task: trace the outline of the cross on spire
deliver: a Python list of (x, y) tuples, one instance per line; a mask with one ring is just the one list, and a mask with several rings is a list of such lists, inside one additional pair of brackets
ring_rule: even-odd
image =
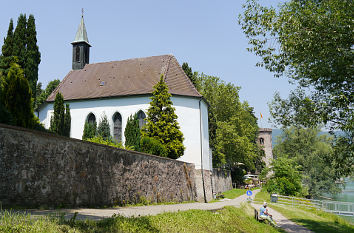
[(82, 8), (82, 18), (84, 14), (84, 8)]

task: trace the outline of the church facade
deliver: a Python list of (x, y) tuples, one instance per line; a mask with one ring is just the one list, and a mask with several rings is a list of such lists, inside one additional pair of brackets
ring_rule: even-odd
[(89, 63), (90, 45), (88, 39), (83, 16), (73, 44), (72, 68), (59, 85), (47, 99), (46, 103), (42, 105), (39, 114), (39, 118), (46, 128), (50, 128), (50, 120), (53, 114), (53, 106), (56, 94), (59, 92), (63, 95), (65, 103), (70, 104), (71, 120), (71, 128), (70, 137), (80, 139), (82, 138), (85, 122), (94, 122), (99, 123), (102, 117), (106, 115), (111, 127), (111, 135), (118, 141), (125, 142), (124, 131), (129, 116), (137, 113), (140, 126), (144, 125), (147, 112), (152, 95), (153, 87), (159, 80), (162, 74), (172, 96), (173, 106), (178, 117), (177, 121), (184, 136), (183, 143), (186, 149), (183, 156), (179, 160), (195, 164), (195, 168), (201, 170), (201, 175), (205, 172), (210, 173), (212, 169), (212, 162), (209, 144), (208, 121), (208, 105), (202, 96), (196, 89), (183, 70), (173, 55), (165, 55), (91, 64)]

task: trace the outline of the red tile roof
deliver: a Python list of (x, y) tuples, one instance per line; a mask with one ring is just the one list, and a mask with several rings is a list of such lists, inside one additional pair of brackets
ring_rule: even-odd
[(163, 74), (170, 93), (174, 95), (181, 95), (186, 96), (201, 97), (201, 95), (196, 89), (184, 72), (176, 59), (173, 55), (163, 55), (117, 61), (91, 64), (87, 64), (83, 69), (70, 71), (59, 85), (47, 99), (49, 102), (54, 101), (57, 92), (61, 93), (65, 100), (73, 100), (99, 98), (134, 95), (151, 94), (153, 90), (153, 86), (159, 81), (161, 73)]

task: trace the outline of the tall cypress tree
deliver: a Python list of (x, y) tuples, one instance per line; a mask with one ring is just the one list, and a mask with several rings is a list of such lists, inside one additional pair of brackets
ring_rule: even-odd
[(166, 147), (169, 158), (176, 159), (182, 156), (185, 148), (183, 144), (183, 140), (184, 140), (182, 132), (180, 130), (179, 125), (177, 121), (177, 116), (171, 100), (171, 95), (168, 91), (168, 87), (165, 82), (162, 74), (160, 80), (154, 87), (153, 95), (151, 98), (150, 106), (148, 110), (147, 117), (147, 123), (144, 127), (142, 131), (142, 136), (152, 137), (158, 140)]
[(28, 80), (32, 90), (32, 96), (35, 100), (36, 96), (36, 86), (38, 78), (38, 67), (41, 61), (41, 55), (39, 51), (39, 49), (37, 45), (37, 36), (34, 16), (30, 15), (28, 19), (26, 31), (26, 49), (24, 69), (25, 75), (27, 79)]
[(71, 117), (69, 104), (66, 104), (65, 114), (64, 119), (64, 136), (70, 137), (71, 123)]
[[(13, 49), (13, 54), (11, 55), (17, 56), (18, 60), (18, 64), (20, 65), (22, 69), (24, 69), (26, 60), (26, 51), (27, 35), (26, 30), (27, 22), (26, 15), (22, 14), (18, 17), (17, 25), (14, 32)], [(26, 75), (25, 76), (27, 79)]]
[(140, 145), (141, 133), (139, 125), (139, 122), (137, 114), (136, 113), (133, 117), (132, 114), (128, 119), (124, 133), (125, 137), (125, 145), (126, 147), (130, 146), (134, 148), (135, 151), (140, 151)]
[(4, 75), (6, 76), (11, 63), (14, 59), (12, 56), (13, 56), (13, 46), (14, 40), (13, 29), (14, 29), (13, 25), (13, 21), (11, 18), (10, 21), (9, 26), (6, 38), (4, 38), (4, 43), (2, 47), (2, 54), (0, 58), (0, 72)]
[(13, 25), (13, 21), (11, 18), (10, 21), (9, 26), (6, 38), (4, 38), (4, 43), (2, 47), (2, 55), (7, 57), (8, 56), (12, 56), (13, 52), (13, 39), (14, 41), (13, 34), (13, 29), (14, 29)]
[(65, 135), (65, 126), (64, 122), (65, 114), (64, 100), (62, 94), (58, 92), (56, 95), (54, 103), (54, 114), (52, 118), (51, 117), (50, 127), (50, 131), (51, 131), (60, 135)]

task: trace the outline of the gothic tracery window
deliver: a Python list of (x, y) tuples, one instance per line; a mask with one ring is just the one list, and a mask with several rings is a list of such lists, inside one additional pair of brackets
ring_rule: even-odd
[(123, 141), (122, 140), (122, 119), (121, 115), (117, 112), (116, 112), (113, 117), (113, 126), (114, 124), (113, 131), (113, 135), (115, 140), (119, 142)]
[(96, 118), (94, 114), (92, 113), (90, 113), (87, 118), (87, 122), (91, 124), (95, 124), (96, 122)]
[(137, 115), (139, 122), (139, 127), (142, 128), (146, 123), (146, 119), (145, 121), (146, 116), (144, 112), (140, 110), (137, 114)]

